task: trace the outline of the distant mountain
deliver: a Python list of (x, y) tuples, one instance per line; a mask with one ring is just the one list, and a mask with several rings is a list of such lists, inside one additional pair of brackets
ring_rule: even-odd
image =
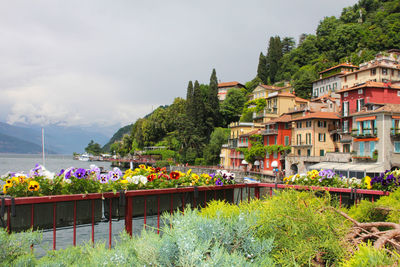
[[(103, 129), (97, 126), (87, 127), (83, 128), (75, 126), (71, 127), (55, 125), (49, 125), (44, 127), (45, 144), (46, 150), (61, 154), (71, 154), (74, 152), (83, 152), (88, 143), (92, 140), (100, 144), (104, 144), (109, 140), (109, 136), (108, 136), (102, 132), (109, 132), (109, 129)], [(33, 125), (26, 125), (20, 124), (16, 125), (12, 125), (0, 122), (0, 134), (10, 137), (13, 137), (19, 140), (38, 145), (41, 152), (41, 126)], [(4, 147), (14, 147), (18, 150), (15, 146), (19, 146), (15, 139), (13, 142), (9, 137), (3, 141), (11, 142), (6, 146), (4, 142)], [(37, 153), (29, 150), (25, 152), (18, 152), (21, 153)], [(2, 151), (4, 152), (17, 153), (12, 151)], [(24, 146), (21, 143), (20, 147)]]
[(37, 154), (42, 153), (42, 148), (40, 145), (29, 142), (18, 138), (3, 134), (0, 133), (0, 153), (8, 153), (29, 154)]
[(116, 141), (120, 141), (125, 134), (130, 134), (133, 126), (133, 124), (131, 124), (126, 126), (125, 126), (119, 129), (112, 137), (103, 147), (104, 152), (105, 151), (109, 151), (110, 149), (111, 144), (112, 144)]

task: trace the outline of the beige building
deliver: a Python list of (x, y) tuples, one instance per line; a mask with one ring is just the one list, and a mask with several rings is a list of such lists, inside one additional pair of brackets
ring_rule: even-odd
[(383, 82), (391, 82), (400, 81), (400, 50), (393, 49), (386, 52), (379, 53), (374, 60), (373, 60), (360, 64), (359, 69), (355, 71), (343, 74), (341, 77), (342, 90), (348, 88), (362, 84), (368, 81)]
[(231, 131), (230, 138), (229, 136), (228, 144), (222, 146), (220, 155), (221, 161), (221, 165), (226, 169), (239, 169), (243, 167), (242, 161), (245, 159), (243, 153), (236, 151), (236, 148), (241, 147), (248, 147), (248, 140), (243, 140), (245, 139), (239, 137), (242, 135), (258, 129), (262, 129), (264, 126), (260, 124), (248, 123), (240, 122), (230, 123), (229, 127)]

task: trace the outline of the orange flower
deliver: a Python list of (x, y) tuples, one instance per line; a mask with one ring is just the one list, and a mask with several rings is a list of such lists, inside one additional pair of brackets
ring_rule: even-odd
[(149, 175), (148, 174), (147, 178), (149, 182), (150, 182), (157, 178), (158, 177), (157, 174), (153, 173)]
[(180, 174), (181, 173), (177, 172), (174, 171), (170, 173), (171, 180), (172, 179), (179, 179), (180, 178)]

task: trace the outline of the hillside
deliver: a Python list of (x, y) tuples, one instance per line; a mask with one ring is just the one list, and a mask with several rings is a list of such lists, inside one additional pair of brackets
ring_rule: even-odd
[[(30, 142), (14, 137), (7, 135), (1, 134), (0, 132), (0, 153), (8, 153), (29, 154), (37, 154), (42, 153), (42, 148), (40, 145)], [(46, 149), (46, 153), (53, 153), (55, 152), (47, 151)]]
[(121, 140), (124, 135), (126, 134), (130, 134), (133, 126), (133, 124), (129, 124), (121, 128), (115, 133), (114, 134), (110, 140), (102, 147), (103, 151), (110, 151), (110, 146), (115, 142)]

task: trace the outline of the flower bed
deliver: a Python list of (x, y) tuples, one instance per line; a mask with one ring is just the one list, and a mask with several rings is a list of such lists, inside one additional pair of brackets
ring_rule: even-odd
[(102, 193), (107, 192), (115, 192), (123, 190), (171, 188), (193, 186), (220, 186), (230, 184), (234, 184), (234, 174), (223, 170), (218, 170), (214, 173), (206, 174), (196, 174), (189, 171), (185, 173), (175, 171), (168, 173), (165, 168), (158, 168), (148, 167), (141, 165), (134, 170), (127, 170), (124, 174), (119, 168), (115, 168), (110, 172), (103, 174), (97, 166), (91, 165), (89, 169), (77, 168), (72, 167), (61, 171), (57, 174), (51, 173), (38, 163), (29, 173), (29, 174), (10, 172), (2, 176), (1, 180), (5, 181), (3, 188), (3, 193), (11, 196), (18, 197), (72, 194)]
[(332, 170), (321, 170), (320, 171), (314, 170), (310, 171), (305, 174), (298, 174), (283, 178), (284, 184), (315, 186), (328, 187), (347, 188), (368, 189), (386, 191), (393, 191), (400, 186), (400, 170), (389, 171), (388, 170), (373, 178), (366, 176), (361, 179), (355, 178), (356, 177), (348, 178), (337, 174)]

